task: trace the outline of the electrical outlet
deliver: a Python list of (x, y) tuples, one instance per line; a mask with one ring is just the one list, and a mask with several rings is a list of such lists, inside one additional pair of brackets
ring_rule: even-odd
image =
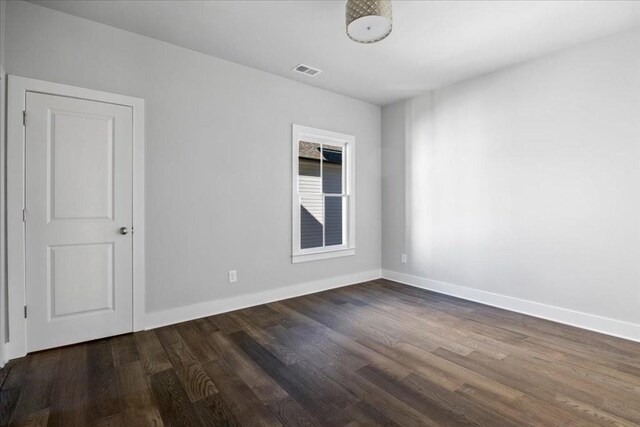
[(237, 282), (237, 271), (235, 270), (230, 270), (228, 273), (228, 277), (229, 283), (233, 283)]
[(401, 254), (401, 262), (404, 264), (408, 263), (407, 262), (407, 254)]

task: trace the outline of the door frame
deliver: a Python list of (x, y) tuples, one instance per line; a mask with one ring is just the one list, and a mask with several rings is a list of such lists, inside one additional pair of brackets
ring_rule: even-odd
[[(27, 92), (41, 93), (102, 102), (132, 107), (133, 115), (133, 214), (132, 218), (133, 226), (133, 310), (132, 317), (133, 331), (143, 330), (145, 326), (145, 265), (144, 244), (145, 240), (144, 215), (144, 179), (145, 103), (143, 99), (11, 75), (8, 75), (7, 109), (7, 216), (7, 257), (8, 321), (9, 325), (8, 350), (9, 359), (25, 356), (27, 347), (27, 323), (23, 313), (26, 302), (26, 283), (25, 279), (26, 265), (25, 254), (26, 240), (23, 213), (25, 206), (25, 181), (26, 177), (25, 164), (25, 128), (23, 121)], [(28, 112), (26, 118), (28, 123)]]

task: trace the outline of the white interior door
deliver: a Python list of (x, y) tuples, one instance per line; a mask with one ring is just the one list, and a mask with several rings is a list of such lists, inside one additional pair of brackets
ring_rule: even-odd
[(27, 351), (34, 351), (133, 331), (132, 232), (132, 182), (133, 114), (132, 107), (69, 97), (26, 92), (26, 175), (25, 179), (26, 221), (26, 253)]

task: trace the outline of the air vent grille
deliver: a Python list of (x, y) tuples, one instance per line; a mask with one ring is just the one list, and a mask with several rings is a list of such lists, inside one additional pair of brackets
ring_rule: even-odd
[(307, 75), (312, 77), (317, 75), (322, 72), (321, 70), (314, 68), (304, 64), (299, 64), (292, 69), (293, 71)]

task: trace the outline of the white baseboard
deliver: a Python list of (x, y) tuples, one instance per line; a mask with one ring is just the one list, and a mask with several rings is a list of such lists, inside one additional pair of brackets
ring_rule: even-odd
[(573, 326), (580, 328), (630, 340), (640, 342), (640, 324), (631, 323), (591, 314), (508, 296), (425, 278), (403, 273), (382, 269), (383, 278), (416, 287), (504, 309)]
[(2, 356), (0, 362), (0, 368), (4, 367), (5, 364), (10, 360), (9, 357), (9, 344), (10, 343), (6, 342), (1, 344), (2, 346)]
[(300, 296), (381, 278), (381, 270), (371, 270), (363, 272), (342, 276), (319, 280), (266, 291), (223, 299), (209, 301), (181, 307), (146, 313), (145, 322), (146, 330), (213, 315), (245, 308), (253, 306)]

